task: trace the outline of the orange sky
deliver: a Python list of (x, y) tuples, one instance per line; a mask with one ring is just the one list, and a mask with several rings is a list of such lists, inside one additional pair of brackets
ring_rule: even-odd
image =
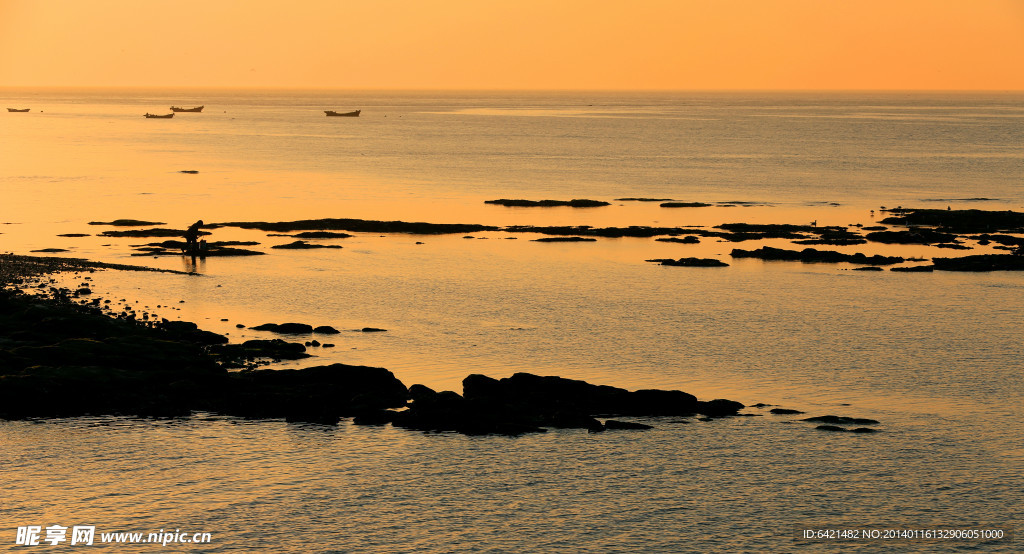
[(291, 0), (0, 0), (0, 86), (182, 86), (449, 89), (923, 89), (1024, 90), (1024, 0)]

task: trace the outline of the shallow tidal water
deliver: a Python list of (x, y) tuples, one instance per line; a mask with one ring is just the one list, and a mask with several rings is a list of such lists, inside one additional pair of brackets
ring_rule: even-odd
[[(750, 417), (705, 422), (681, 418), (644, 420), (657, 428), (642, 433), (558, 431), (516, 438), (421, 434), (387, 427), (321, 426), (198, 415), (183, 421), (104, 417), (0, 423), (0, 544), (11, 547), (19, 525), (96, 525), (98, 531), (209, 531), (210, 545), (178, 545), (180, 551), (397, 552), (1018, 551), (1017, 541), (818, 541), (799, 538), (802, 528), (1014, 528), (1021, 520), (1024, 450), (1019, 446), (1022, 392), (1020, 335), (1024, 324), (1024, 281), (1018, 273), (858, 273), (846, 264), (774, 263), (728, 257), (731, 248), (795, 247), (783, 240), (685, 245), (630, 238), (561, 244), (533, 243), (538, 234), (496, 232), (435, 236), (361, 234), (331, 241), (342, 250), (278, 251), (268, 246), (293, 240), (234, 228), (216, 229), (210, 240), (256, 240), (267, 256), (209, 259), (195, 266), (183, 258), (132, 257), (133, 246), (162, 239), (56, 236), (110, 230), (86, 223), (131, 216), (182, 228), (194, 221), (284, 220), (332, 217), (502, 225), (714, 225), (731, 222), (877, 225), (880, 206), (1022, 209), (1019, 97), (937, 95), (494, 94), (7, 91), (7, 104), (44, 106), (41, 113), (4, 115), (0, 178), (6, 195), (0, 249), (25, 254), (37, 248), (66, 247), (66, 256), (198, 271), (200, 276), (105, 271), (58, 278), (63, 285), (89, 282), (96, 295), (241, 339), (274, 336), (235, 326), (292, 321), (342, 328), (313, 358), (274, 367), (299, 367), (337, 362), (388, 367), (405, 383), (461, 391), (460, 379), (473, 372), (500, 378), (522, 370), (629, 388), (682, 389), (704, 399), (723, 398), (882, 421), (874, 435), (825, 434), (804, 421), (749, 407)], [(482, 204), (484, 199), (604, 199), (613, 205), (594, 209), (514, 209)], [(868, 244), (834, 250), (924, 257), (960, 255), (941, 248)], [(665, 197), (684, 201), (753, 202), (754, 206), (668, 209), (622, 197)], [(729, 268), (661, 267), (644, 259), (719, 257)], [(207, 109), (168, 120), (143, 120), (141, 113), (191, 101)], [(363, 108), (359, 119), (338, 122), (317, 110)], [(386, 333), (355, 332), (369, 325)]]

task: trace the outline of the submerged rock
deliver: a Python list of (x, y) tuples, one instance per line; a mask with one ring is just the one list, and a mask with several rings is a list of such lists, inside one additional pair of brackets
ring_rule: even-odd
[(512, 207), (555, 207), (564, 206), (580, 208), (591, 207), (600, 207), (611, 205), (608, 202), (585, 199), (574, 199), (569, 201), (549, 200), (543, 200), (537, 201), (518, 199), (500, 199), (484, 201), (487, 204), (493, 204)]
[(287, 222), (237, 222), (221, 223), (217, 225), (282, 233), (300, 231), (343, 231), (385, 233), (440, 234), (465, 233), (500, 229), (497, 227), (472, 224), (441, 224), (417, 222), (387, 221), (381, 221), (354, 219), (331, 219), (303, 220)]
[(327, 244), (313, 244), (300, 240), (289, 243), (271, 246), (271, 248), (278, 249), (340, 249), (344, 247), (339, 245)]
[(306, 232), (301, 232), (291, 236), (301, 239), (318, 239), (341, 238), (349, 238), (354, 236), (348, 233), (325, 231), (310, 231)]
[(597, 239), (588, 237), (548, 237), (533, 239), (534, 242), (596, 242)]
[(705, 207), (709, 207), (713, 205), (711, 204), (700, 202), (664, 202), (659, 205), (660, 207), (667, 208), (688, 208)]
[(686, 244), (696, 244), (700, 243), (700, 239), (694, 235), (690, 235), (682, 238), (676, 237), (658, 238), (654, 240), (661, 242), (675, 243)]
[(932, 265), (919, 265), (917, 266), (904, 266), (894, 267), (890, 268), (890, 271), (897, 272), (933, 272), (936, 266)]
[(131, 226), (140, 226), (163, 225), (167, 223), (163, 222), (158, 222), (130, 219), (119, 219), (109, 222), (102, 222), (96, 221), (88, 222), (89, 225), (122, 226), (126, 227)]
[(850, 424), (867, 425), (878, 424), (879, 422), (873, 419), (845, 417), (845, 416), (826, 415), (802, 419), (802, 421), (826, 423), (827, 424)]
[(689, 258), (681, 258), (676, 260), (672, 259), (657, 259), (645, 260), (648, 262), (653, 262), (668, 266), (693, 267), (728, 267), (728, 264), (716, 259), (697, 258), (693, 257)]

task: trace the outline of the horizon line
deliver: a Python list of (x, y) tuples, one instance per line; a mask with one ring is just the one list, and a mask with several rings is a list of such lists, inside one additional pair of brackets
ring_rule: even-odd
[(787, 93), (1024, 93), (1024, 89), (1004, 88), (812, 88), (532, 88), (470, 87), (448, 88), (426, 87), (349, 87), (236, 85), (0, 85), (0, 90), (190, 90), (239, 90), (294, 91), (411, 92), (577, 92), (630, 93)]

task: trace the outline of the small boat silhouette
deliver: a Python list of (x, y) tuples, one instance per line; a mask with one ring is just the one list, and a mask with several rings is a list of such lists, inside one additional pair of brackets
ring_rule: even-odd
[(8, 113), (9, 112), (17, 112), (21, 113), (28, 112), (31, 110), (28, 108), (21, 109), (13, 108), (7, 108)]
[(174, 112), (201, 112), (205, 106), (201, 106), (190, 108), (186, 108), (171, 106), (170, 109)]
[(361, 114), (361, 110), (357, 110), (349, 112), (340, 112), (328, 110), (324, 112), (329, 117), (333, 116), (348, 117), (357, 117)]
[(167, 114), (165, 115), (160, 115), (147, 113), (143, 115), (146, 118), (172, 118), (174, 115), (174, 113)]

